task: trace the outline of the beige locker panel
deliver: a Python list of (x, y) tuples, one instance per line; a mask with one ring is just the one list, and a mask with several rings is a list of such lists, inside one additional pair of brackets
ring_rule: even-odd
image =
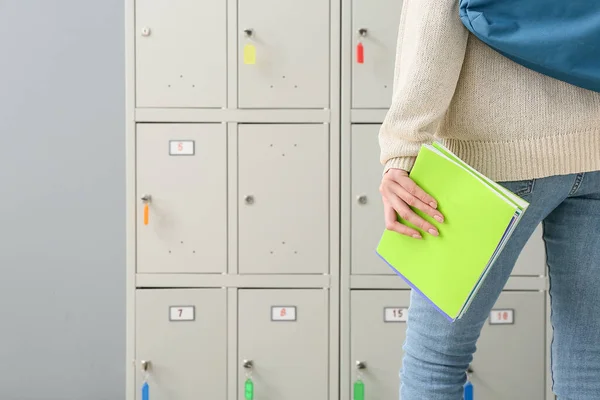
[[(224, 124), (139, 124), (137, 128), (137, 238), (137, 273), (226, 273), (227, 241), (227, 187), (226, 130)], [(148, 207), (148, 220), (144, 216), (146, 203)], [(150, 196), (148, 203), (141, 199)]]
[(351, 273), (356, 275), (369, 274), (373, 275), (394, 274), (391, 269), (376, 253), (376, 247), (385, 228), (383, 206), (379, 189), (383, 168), (379, 161), (379, 148), (378, 137), (379, 125), (372, 124), (353, 125), (351, 135), (351, 200), (352, 204), (351, 211)]
[(239, 179), (239, 273), (303, 274), (328, 272), (329, 252), (329, 145), (328, 126), (323, 124), (287, 125), (256, 125), (239, 125), (238, 175)]
[[(352, 7), (353, 48), (352, 71), (352, 107), (365, 109), (374, 108), (389, 108), (392, 97), (397, 37), (403, 0), (352, 0)], [(363, 63), (359, 63), (357, 57), (357, 46), (360, 40), (364, 49), (364, 56)]]
[(244, 383), (249, 376), (254, 382), (254, 398), (264, 400), (329, 400), (329, 334), (328, 291), (321, 289), (291, 289), (253, 290), (239, 290), (238, 333), (238, 400), (244, 400)]
[(545, 399), (545, 325), (545, 296), (543, 292), (507, 292), (502, 293), (482, 331), (472, 366), (473, 371), (472, 380), (476, 399), (495, 400), (518, 399)]
[(399, 376), (403, 355), (402, 346), (405, 340), (407, 311), (409, 306), (410, 296), (410, 290), (352, 290), (351, 295), (351, 339), (350, 364), (351, 370), (343, 373), (350, 373), (350, 388), (352, 392), (354, 382), (360, 377), (365, 386), (366, 399), (397, 399), (400, 386)]
[(157, 289), (155, 290), (138, 290), (136, 294), (136, 356), (136, 399), (141, 400), (141, 390), (145, 375), (141, 367), (142, 361), (149, 361), (148, 378), (151, 400), (174, 400), (223, 399), (227, 386), (226, 368), (227, 346), (226, 289)]
[(220, 0), (136, 0), (136, 107), (193, 107), (220, 108), (226, 106), (227, 39), (226, 34), (226, 1)]
[(522, 251), (512, 272), (512, 275), (519, 276), (544, 276), (546, 273), (546, 256), (545, 247), (543, 239), (543, 230), (541, 224), (536, 230)]
[(239, 36), (238, 40), (239, 108), (329, 108), (330, 78), (330, 2), (326, 0), (285, 1), (277, 0), (238, 1), (239, 12), (238, 19)]

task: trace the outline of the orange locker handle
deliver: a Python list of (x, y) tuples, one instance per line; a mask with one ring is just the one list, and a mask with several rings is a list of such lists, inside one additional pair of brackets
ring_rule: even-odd
[(149, 223), (149, 203), (151, 199), (151, 196), (149, 195), (144, 195), (142, 198), (143, 203), (144, 201), (144, 208), (143, 219), (144, 225), (148, 225)]

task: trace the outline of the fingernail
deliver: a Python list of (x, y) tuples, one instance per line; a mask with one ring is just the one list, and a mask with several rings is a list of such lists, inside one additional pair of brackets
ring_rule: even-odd
[(421, 235), (415, 234), (414, 233), (413, 238), (418, 239), (422, 239)]
[(432, 208), (437, 209), (437, 204), (436, 202), (432, 202), (428, 204), (432, 207)]
[(434, 229), (431, 229), (428, 231), (431, 235), (438, 236), (438, 231)]
[(435, 215), (434, 218), (434, 220), (435, 218), (438, 222), (443, 223), (444, 221), (443, 217), (439, 215)]

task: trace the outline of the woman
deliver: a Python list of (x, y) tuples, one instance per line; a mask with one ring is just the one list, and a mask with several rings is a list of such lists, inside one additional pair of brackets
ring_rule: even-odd
[[(439, 220), (444, 218), (437, 209), (437, 201), (420, 189), (408, 176), (421, 145), (438, 140), (476, 169), (531, 203), (518, 228), (495, 265), (466, 315), (452, 324), (414, 292), (411, 301), (401, 380), (401, 400), (461, 400), (468, 367), (482, 327), (503, 288), (522, 249), (538, 225), (543, 223), (550, 280), (554, 334), (552, 349), (553, 389), (560, 400), (597, 400), (600, 396), (600, 94), (573, 86), (525, 68), (500, 55), (470, 34), (460, 21), (457, 0), (404, 0), (398, 43), (393, 102), (380, 131), (381, 162), (385, 165), (381, 186), (387, 228), (418, 239), (425, 235), (438, 236), (435, 227), (417, 216), (409, 205)], [(403, 219), (420, 228), (416, 231), (403, 224)]]

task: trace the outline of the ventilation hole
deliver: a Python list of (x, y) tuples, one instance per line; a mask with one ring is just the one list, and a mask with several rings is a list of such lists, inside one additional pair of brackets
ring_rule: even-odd
[(270, 147), (273, 147), (273, 144), (270, 144)]
[(282, 154), (283, 157), (285, 157), (285, 154)]
[(298, 88), (298, 86), (296, 85), (294, 85), (294, 88)]
[(275, 86), (271, 85), (270, 84), (270, 88), (273, 88)]
[(384, 85), (384, 88), (388, 88), (388, 85)]
[(274, 252), (272, 251), (270, 251), (270, 254), (274, 254)]
[(287, 244), (285, 243), (287, 242), (282, 242), (283, 245)]
[(172, 253), (169, 249), (169, 254), (171, 254)]
[(296, 251), (294, 251), (294, 254), (298, 254), (298, 252)]
[(297, 144), (294, 144), (294, 147), (297, 147)]
[(194, 88), (197, 86), (193, 85), (191, 86)]
[(169, 89), (171, 86), (172, 85), (168, 85)]
[(183, 78), (183, 75), (180, 75), (180, 78)]
[(194, 250), (193, 253), (194, 254), (197, 252)]
[(287, 76), (282, 76), (283, 79), (287, 78), (285, 77)]
[(185, 242), (182, 241), (179, 243), (183, 244)]

